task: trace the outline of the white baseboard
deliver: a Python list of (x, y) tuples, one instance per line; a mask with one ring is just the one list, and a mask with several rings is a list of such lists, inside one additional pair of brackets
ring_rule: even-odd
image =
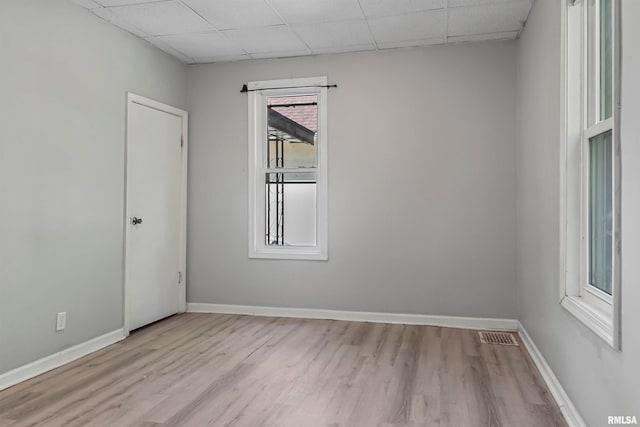
[(28, 364), (17, 368), (0, 375), (0, 390), (2, 390), (61, 366), (119, 341), (125, 338), (123, 329), (118, 329), (61, 351)]
[(528, 351), (541, 374), (551, 393), (560, 408), (569, 427), (586, 427), (586, 424), (568, 396), (546, 360), (529, 335), (523, 325), (519, 322), (518, 333), (524, 345)]
[(197, 303), (187, 303), (187, 312), (200, 313), (232, 314), (262, 316), (304, 318), (370, 322), (437, 326), (457, 328), (487, 330), (501, 330), (516, 331), (518, 327), (518, 321), (514, 319), (485, 318), (462, 317), (416, 314), (381, 313), (373, 312), (345, 311), (318, 309), (309, 309), (274, 307), (217, 304)]

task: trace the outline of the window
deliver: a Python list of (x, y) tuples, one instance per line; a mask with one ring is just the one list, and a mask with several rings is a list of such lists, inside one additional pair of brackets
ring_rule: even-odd
[(563, 107), (564, 113), (562, 162), (561, 239), (561, 304), (614, 348), (619, 348), (620, 264), (620, 167), (618, 131), (619, 104), (618, 73), (618, 0), (566, 0), (563, 4)]
[(248, 83), (249, 125), (249, 258), (311, 259), (327, 260), (327, 138), (326, 112), (327, 108), (327, 77), (252, 82)]

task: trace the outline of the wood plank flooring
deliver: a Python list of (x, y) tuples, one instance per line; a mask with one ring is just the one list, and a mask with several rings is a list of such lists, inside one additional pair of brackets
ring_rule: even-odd
[(481, 344), (475, 331), (436, 327), (319, 320), (183, 313), (135, 332), (127, 339), (72, 363), (0, 392), (0, 427), (44, 426), (126, 426), (149, 427), (172, 426), (298, 426), (395, 427), (406, 426), (485, 427), (489, 426), (520, 427), (566, 426), (558, 408), (524, 348)]

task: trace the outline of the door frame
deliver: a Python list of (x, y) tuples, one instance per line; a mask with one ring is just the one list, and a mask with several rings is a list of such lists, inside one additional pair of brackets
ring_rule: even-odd
[[(129, 269), (127, 265), (127, 257), (130, 250), (130, 228), (129, 219), (133, 213), (129, 211), (130, 201), (129, 177), (131, 172), (130, 155), (130, 149), (133, 142), (130, 136), (130, 113), (132, 104), (137, 104), (179, 117), (182, 121), (182, 149), (180, 185), (180, 218), (179, 241), (179, 266), (181, 274), (181, 280), (177, 288), (176, 297), (178, 301), (178, 313), (186, 312), (186, 264), (187, 214), (187, 183), (188, 151), (188, 112), (146, 97), (141, 96), (127, 91), (126, 112), (125, 170), (124, 248), (123, 327), (124, 335), (128, 336), (130, 332), (129, 324), (130, 294), (130, 285)], [(178, 276), (175, 281), (178, 282)]]

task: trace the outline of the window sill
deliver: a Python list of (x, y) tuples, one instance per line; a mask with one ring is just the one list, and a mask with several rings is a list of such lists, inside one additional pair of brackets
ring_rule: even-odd
[(615, 349), (617, 349), (618, 344), (614, 334), (613, 320), (611, 315), (596, 309), (591, 305), (587, 303), (580, 297), (566, 295), (560, 302), (563, 307), (608, 344)]
[(271, 259), (294, 260), (305, 260), (328, 261), (328, 254), (315, 250), (306, 250), (298, 248), (294, 249), (281, 248), (277, 249), (268, 249), (250, 250), (248, 257), (251, 259)]

